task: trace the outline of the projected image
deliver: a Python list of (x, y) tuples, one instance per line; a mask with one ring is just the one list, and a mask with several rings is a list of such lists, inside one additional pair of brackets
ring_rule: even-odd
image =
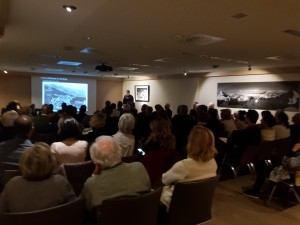
[(86, 105), (88, 108), (88, 85), (84, 83), (75, 83), (57, 82), (43, 81), (42, 84), (42, 104), (53, 104), (54, 108), (54, 112), (61, 109), (61, 105), (64, 101), (67, 105), (72, 105), (76, 107), (79, 109), (81, 105)]

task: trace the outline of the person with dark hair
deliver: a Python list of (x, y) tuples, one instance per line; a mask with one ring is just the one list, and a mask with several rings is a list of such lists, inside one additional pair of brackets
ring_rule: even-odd
[(2, 116), (0, 120), (1, 125), (0, 130), (0, 142), (5, 141), (11, 139), (15, 137), (15, 133), (14, 122), (19, 116), (19, 115), (16, 111), (12, 110), (8, 111), (6, 111), (6, 112), (2, 114)]
[(63, 177), (59, 175), (52, 175), (56, 166), (55, 160), (51, 154), (49, 145), (42, 143), (37, 143), (24, 152), (20, 160), (20, 169), (22, 176), (17, 176), (11, 179), (6, 185), (0, 197), (0, 212), (11, 213), (36, 211), (56, 206), (75, 200), (76, 197), (69, 182)]
[(247, 111), (245, 121), (246, 122), (248, 126), (244, 129), (238, 130), (234, 130), (232, 133), (231, 137), (229, 137), (228, 142), (227, 142), (230, 149), (237, 154), (236, 158), (240, 158), (243, 153), (246, 146), (249, 145), (258, 145), (261, 141), (261, 135), (259, 126), (256, 123), (258, 119), (259, 115), (256, 110), (251, 110), (251, 109)]
[(261, 135), (262, 141), (271, 141), (275, 140), (275, 130), (273, 128), (276, 124), (276, 120), (274, 116), (270, 113), (264, 113), (262, 118), (261, 121)]
[(123, 98), (123, 104), (126, 104), (130, 102), (134, 102), (134, 99), (132, 95), (131, 95), (129, 90), (126, 90), (126, 92)]
[(32, 146), (32, 144), (29, 138), (33, 126), (31, 118), (25, 115), (20, 115), (14, 122), (14, 127), (16, 132), (16, 136), (10, 140), (4, 141), (0, 143), (0, 161), (3, 162), (7, 162), (18, 163), (20, 158), (22, 154), (25, 149)]
[(62, 142), (55, 142), (51, 144), (51, 151), (52, 153), (55, 157), (58, 164), (59, 165), (63, 163), (71, 163), (82, 162), (85, 160), (87, 149), (88, 143), (85, 141), (80, 140), (81, 136), (81, 130), (79, 125), (77, 121), (73, 118), (66, 118), (61, 125), (61, 128), (59, 133), (58, 133), (63, 140)]
[(291, 132), (290, 129), (288, 120), (289, 120), (288, 116), (285, 112), (281, 111), (277, 113), (276, 113), (275, 117), (276, 119), (276, 123), (277, 123), (273, 128), (275, 132), (275, 139), (277, 140), (290, 137)]
[(15, 100), (10, 102), (9, 102), (6, 107), (6, 111), (8, 111), (13, 110), (17, 112), (21, 109), (21, 106), (19, 102)]
[(76, 116), (76, 120), (80, 123), (82, 122), (85, 116), (87, 116), (86, 112), (87, 108), (86, 105), (81, 105), (79, 111), (79, 112)]
[(123, 105), (122, 101), (118, 101), (117, 106), (117, 110), (120, 111), (120, 117), (124, 112)]
[(168, 103), (166, 103), (164, 107), (166, 115), (167, 115), (170, 120), (172, 117), (172, 110), (170, 108), (170, 104)]

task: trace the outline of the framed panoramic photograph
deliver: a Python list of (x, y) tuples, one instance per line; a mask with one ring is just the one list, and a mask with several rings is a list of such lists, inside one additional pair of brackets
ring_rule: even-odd
[(138, 102), (149, 102), (150, 93), (150, 89), (149, 85), (135, 85), (135, 101)]

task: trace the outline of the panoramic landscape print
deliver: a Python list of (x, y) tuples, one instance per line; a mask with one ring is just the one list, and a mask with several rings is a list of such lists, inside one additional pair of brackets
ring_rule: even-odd
[(295, 111), (295, 112), (299, 110), (299, 101), (300, 87), (299, 89), (300, 81), (289, 81), (287, 82), (259, 82), (237, 83), (218, 83), (217, 94), (217, 103), (218, 107), (239, 108), (253, 109), (272, 110), (283, 109), (286, 111)]

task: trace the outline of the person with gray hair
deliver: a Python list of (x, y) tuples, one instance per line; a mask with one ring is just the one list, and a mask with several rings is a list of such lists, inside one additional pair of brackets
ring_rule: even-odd
[(113, 136), (114, 140), (118, 143), (121, 150), (122, 157), (128, 156), (132, 155), (135, 147), (135, 139), (133, 135), (132, 136), (132, 131), (134, 128), (135, 124), (135, 120), (132, 114), (128, 113), (124, 113), (119, 119), (118, 124), (119, 131), (115, 134)]
[(19, 115), (16, 111), (12, 110), (11, 110), (4, 113), (3, 114), (1, 118), (0, 135), (0, 142), (8, 140), (14, 138), (15, 134), (14, 122), (19, 116)]
[(95, 170), (92, 177), (88, 178), (81, 193), (81, 198), (86, 199), (86, 208), (90, 211), (96, 207), (100, 206), (102, 204), (103, 200), (123, 196), (131, 196), (138, 195), (142, 192), (148, 191), (151, 189), (150, 180), (146, 170), (142, 164), (138, 162), (128, 163), (123, 163), (121, 160), (121, 152), (119, 146), (112, 136), (100, 136), (95, 141), (90, 148), (90, 154), (92, 159), (96, 166)]

